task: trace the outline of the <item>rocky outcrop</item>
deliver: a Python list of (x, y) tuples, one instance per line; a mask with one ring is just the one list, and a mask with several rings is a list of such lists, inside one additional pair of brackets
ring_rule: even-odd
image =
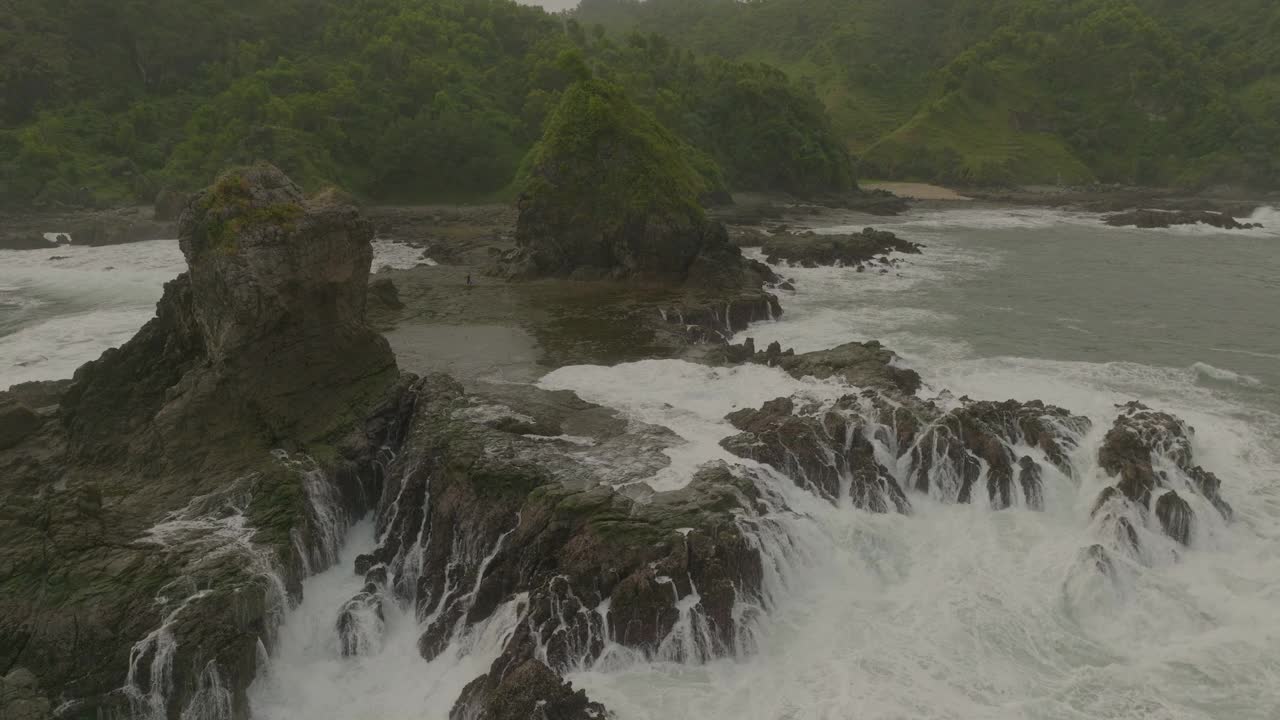
[(566, 394), (526, 390), (516, 412), (502, 398), (467, 393), (448, 376), (430, 375), (416, 382), (402, 398), (403, 432), (390, 446), (395, 460), (388, 465), (375, 519), (381, 545), (355, 562), (366, 586), (339, 611), (336, 630), (348, 654), (379, 642), (377, 618), (387, 603), (399, 603), (425, 619), (418, 646), (424, 657), (435, 658), (454, 641), (488, 622), (514, 622), (506, 647), (490, 673), (470, 684), (456, 705), (452, 718), (524, 718), (530, 707), (543, 707), (550, 717), (604, 717), (602, 709), (562, 683), (557, 674), (573, 667), (590, 667), (609, 647), (656, 659), (694, 662), (745, 651), (755, 613), (767, 604), (763, 597), (764, 557), (754, 538), (761, 488), (724, 465), (705, 465), (683, 489), (656, 493), (642, 482), (670, 462), (662, 451), (678, 441), (666, 429), (641, 427)]
[(467, 686), (450, 714), (449, 720), (526, 720), (532, 718), (547, 720), (603, 720), (612, 716), (601, 704), (590, 701), (583, 690), (573, 691), (571, 684), (564, 681), (542, 662), (531, 658), (516, 660), (508, 654), (496, 660), (489, 674), (478, 678)]
[(349, 518), (362, 513), (382, 483), (375, 455), (396, 431), (403, 390), (390, 348), (363, 323), (372, 231), (353, 209), (328, 197), (307, 198), (278, 170), (263, 166), (225, 174), (214, 187), (195, 198), (183, 221), (181, 243), (190, 271), (168, 284), (155, 316), (131, 341), (81, 368), (71, 383), (16, 386), (7, 395), (6, 408), (20, 402), (17, 417), (42, 419), (0, 454), (0, 668), (24, 668), (34, 679), (35, 695), (74, 717), (246, 717), (246, 688), (257, 673), (260, 643), (270, 647), (283, 611), (299, 596), (302, 577), (333, 562)]
[(915, 489), (952, 501), (966, 503), (974, 500), (975, 491), (984, 490), (990, 507), (999, 510), (1018, 504), (1034, 510), (1043, 510), (1043, 475), (1045, 467), (1051, 467), (1070, 478), (1073, 473), (1069, 454), (1078, 447), (1079, 438), (1090, 426), (1088, 419), (1038, 401), (1021, 402), (1010, 400), (1003, 402), (966, 402), (931, 419), (915, 437), (911, 450), (911, 484)]
[(780, 398), (765, 404), (760, 410), (744, 409), (731, 414), (727, 419), (743, 433), (727, 439), (721, 444), (734, 454), (772, 466), (792, 479), (796, 483), (835, 503), (847, 498), (854, 506), (875, 512), (909, 512), (910, 504), (895, 478), (877, 459), (874, 446), (867, 437), (867, 427), (858, 413), (847, 411), (858, 402), (854, 399), (846, 399), (829, 408), (813, 404), (798, 409), (791, 398)]
[(393, 310), (399, 310), (405, 307), (400, 297), (398, 288), (390, 278), (379, 278), (371, 282), (369, 288), (369, 294), (370, 300), (378, 304), (383, 308)]
[(1221, 497), (1219, 477), (1195, 464), (1192, 443), (1195, 429), (1173, 415), (1152, 410), (1141, 403), (1132, 402), (1124, 406), (1099, 450), (1098, 459), (1100, 467), (1118, 480), (1115, 485), (1104, 490), (1095, 503), (1094, 516), (1109, 525), (1123, 521), (1128, 525), (1119, 532), (1132, 540), (1130, 544), (1137, 548), (1137, 535), (1132, 523), (1145, 524), (1153, 510), (1162, 532), (1182, 544), (1190, 544), (1197, 515), (1186, 497), (1197, 497), (1226, 521), (1233, 517), (1232, 507)]
[(353, 207), (334, 203), (329, 197), (304, 198), (299, 188), (275, 168), (260, 166), (223, 175), (211, 189), (196, 196), (182, 223), (181, 246), (191, 271), (168, 284), (154, 318), (127, 344), (80, 369), (62, 405), (75, 448), (88, 455), (111, 452), (123, 442), (167, 457), (180, 450), (205, 454), (242, 444), (244, 428), (254, 428), (259, 439), (271, 446), (285, 439), (314, 437), (327, 431), (337, 419), (348, 418), (352, 403), (371, 405), (397, 377), (396, 362), (387, 342), (364, 324), (372, 231)]
[(778, 342), (771, 343), (765, 350), (757, 350), (754, 339), (748, 337), (743, 344), (727, 345), (710, 360), (731, 363), (749, 362), (780, 368), (797, 379), (811, 377), (820, 380), (836, 378), (856, 387), (871, 388), (909, 395), (916, 393), (921, 388), (921, 378), (915, 371), (902, 366), (900, 357), (876, 341), (847, 343), (828, 350), (798, 354), (792, 349), (783, 350)]
[(648, 112), (634, 105), (622, 90), (600, 79), (585, 79), (568, 89), (531, 154), (530, 170), (518, 202), (517, 249), (503, 257), (501, 272), (510, 277), (566, 277), (585, 280), (620, 279), (681, 285), (704, 290), (760, 289), (761, 279), (730, 243), (724, 226), (706, 217), (700, 200), (720, 188), (717, 174), (707, 161), (664, 128)]
[(770, 363), (798, 378), (811, 377), (821, 380), (838, 377), (855, 386), (893, 389), (906, 394), (913, 394), (919, 389), (921, 382), (919, 375), (914, 371), (901, 366), (898, 356), (875, 341), (863, 343), (847, 343), (828, 350), (778, 357)]
[(9, 671), (7, 675), (0, 677), (0, 718), (7, 720), (50, 720), (53, 716), (51, 703), (42, 693), (36, 677), (29, 671), (23, 668), (17, 668)]
[[(737, 650), (739, 625), (733, 610), (738, 599), (759, 596), (762, 573), (761, 558), (746, 537), (738, 514), (753, 514), (754, 485), (721, 467), (705, 468), (682, 490), (649, 495), (643, 504), (614, 489), (616, 468), (629, 468), (643, 477), (662, 465), (661, 446), (623, 432), (625, 424), (586, 444), (559, 444), (528, 433), (550, 423), (539, 418), (508, 423), (487, 399), (468, 395), (446, 376), (429, 376), (414, 387), (414, 416), (404, 445), (390, 469), (377, 526), (386, 539), (374, 554), (359, 561), (368, 581), (382, 587), (392, 601), (413, 603), (420, 617), (431, 618), (419, 642), (424, 656), (435, 657), (459, 631), (490, 618), (498, 608), (527, 592), (527, 607), (513, 642), (531, 642), (538, 659), (557, 671), (596, 659), (610, 640), (650, 657), (683, 660), (730, 654)], [(630, 460), (619, 451), (640, 455)]]
[(860, 267), (877, 262), (887, 267), (892, 261), (887, 257), (890, 253), (919, 254), (924, 246), (898, 238), (893, 232), (865, 228), (861, 233), (848, 235), (830, 235), (811, 232), (795, 233), (774, 233), (763, 245), (763, 252), (770, 264), (789, 263), (806, 267), (829, 266)]
[(818, 495), (838, 504), (847, 500), (857, 507), (875, 512), (909, 512), (905, 487), (947, 502), (972, 503), (980, 491), (992, 509), (1000, 510), (1017, 505), (1036, 510), (1043, 510), (1043, 479), (1047, 467), (1071, 476), (1070, 456), (1090, 421), (1039, 402), (963, 402), (949, 409), (910, 397), (892, 397), (870, 390), (829, 403), (805, 402), (780, 397), (757, 410), (740, 410), (727, 418), (742, 434), (728, 438), (721, 444), (734, 454), (767, 464)]
[(6, 398), (0, 394), (0, 450), (5, 450), (11, 448), (37, 431), (42, 421), (40, 417), (27, 406), (15, 400)]
[(1233, 230), (1262, 228), (1262, 224), (1252, 223), (1241, 223), (1232, 216), (1222, 212), (1198, 210), (1157, 210), (1139, 209), (1115, 214), (1105, 217), (1104, 221), (1109, 225), (1117, 227), (1129, 226), (1146, 229), (1157, 228), (1168, 228), (1181, 225), (1205, 224), (1223, 229)]
[(681, 335), (686, 342), (726, 344), (735, 333), (745, 330), (753, 323), (774, 320), (782, 315), (783, 310), (776, 296), (771, 293), (756, 291), (746, 291), (725, 296), (692, 295), (684, 297), (673, 303), (662, 306), (658, 310), (663, 325), (669, 326)]

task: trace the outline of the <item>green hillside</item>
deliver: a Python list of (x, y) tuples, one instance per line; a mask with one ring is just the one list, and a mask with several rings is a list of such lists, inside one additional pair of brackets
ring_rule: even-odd
[(1189, 0), (853, 0), (584, 0), (577, 17), (584, 23), (598, 23), (611, 32), (659, 32), (700, 52), (773, 63), (816, 89), (846, 145), (861, 159), (861, 175), (980, 184), (1115, 182), (1196, 186), (1215, 182), (1280, 187), (1280, 97), (1280, 5), (1262, 0), (1210, 4)]
[(128, 0), (107, 3), (78, 0), (5, 0), (0, 17), (0, 205), (23, 207), (150, 201), (161, 188), (189, 189), (206, 185), (224, 166), (269, 160), (309, 187), (336, 183), (361, 196), (382, 201), (474, 199), (508, 194), (524, 157), (542, 133), (543, 122), (573, 78), (561, 61), (565, 53), (577, 53), (600, 76), (616, 83), (719, 167), (710, 169), (735, 188), (811, 193), (852, 189), (851, 159), (816, 96), (799, 82), (772, 68), (694, 55), (657, 37), (618, 38), (586, 33), (578, 24), (508, 0)]

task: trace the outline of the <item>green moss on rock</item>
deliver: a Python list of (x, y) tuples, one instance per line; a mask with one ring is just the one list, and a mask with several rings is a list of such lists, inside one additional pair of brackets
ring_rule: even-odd
[(647, 112), (634, 104), (620, 87), (599, 79), (584, 79), (569, 87), (548, 123), (541, 141), (532, 149), (523, 183), (522, 205), (564, 208), (575, 220), (603, 228), (613, 228), (634, 214), (668, 213), (699, 221), (703, 217), (699, 198), (706, 193), (723, 188), (718, 169), (711, 160), (684, 143)]
[(234, 168), (221, 174), (200, 201), (200, 210), (205, 216), (206, 245), (209, 250), (226, 255), (234, 255), (238, 250), (237, 237), (250, 229), (273, 226), (286, 233), (297, 231), (298, 221), (304, 216), (304, 208), (297, 202), (279, 202), (262, 205), (255, 201), (247, 168)]

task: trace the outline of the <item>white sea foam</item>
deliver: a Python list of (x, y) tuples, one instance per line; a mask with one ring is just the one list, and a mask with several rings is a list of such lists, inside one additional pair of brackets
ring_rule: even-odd
[[(187, 269), (178, 243), (172, 239), (101, 247), (65, 245), (36, 250), (0, 251), (0, 333), (6, 325), (14, 329), (0, 337), (0, 390), (21, 382), (69, 378), (80, 365), (99, 357), (104, 350), (124, 344), (152, 316), (165, 283)], [(375, 240), (373, 269), (389, 266), (398, 269), (435, 264), (422, 256), (422, 250), (402, 243)]]
[(1198, 362), (1192, 365), (1191, 370), (1201, 377), (1211, 380), (1230, 383), (1234, 383), (1246, 386), (1255, 387), (1262, 384), (1260, 380), (1252, 376), (1217, 367), (1203, 362)]
[(1261, 224), (1267, 229), (1280, 233), (1280, 209), (1273, 206), (1264, 206), (1258, 208), (1246, 218), (1237, 218), (1242, 222)]
[(99, 248), (68, 246), (22, 251), (0, 251), (0, 287), (5, 288), (0, 299), (17, 298), (17, 308), (7, 322), (18, 326), (0, 338), (0, 389), (19, 382), (68, 378), (83, 363), (97, 358), (102, 352), (129, 339), (154, 313), (154, 306), (162, 292), (163, 284), (186, 269), (177, 241), (161, 240)]
[(0, 387), (31, 381), (70, 378), (78, 367), (99, 357), (104, 350), (123, 344), (154, 314), (152, 310), (134, 309), (108, 309), (53, 318), (0, 339)]
[(658, 491), (674, 490), (687, 485), (700, 465), (714, 460), (739, 461), (719, 446), (721, 440), (735, 432), (723, 417), (737, 409), (756, 407), (769, 400), (799, 393), (818, 399), (833, 399), (849, 391), (836, 383), (809, 383), (796, 380), (779, 369), (753, 365), (730, 368), (715, 368), (677, 360), (649, 360), (610, 367), (598, 366), (576, 366), (559, 369), (543, 377), (538, 384), (548, 390), (571, 390), (587, 401), (617, 408), (629, 419), (642, 423), (667, 427), (681, 437), (684, 442), (665, 451), (671, 459), (670, 465), (645, 482)]
[(423, 660), (417, 642), (422, 629), (412, 612), (391, 601), (384, 605), (385, 623), (383, 644), (375, 654), (343, 658), (336, 629), (338, 611), (364, 586), (364, 578), (352, 572), (354, 557), (375, 547), (372, 524), (363, 522), (353, 529), (337, 566), (305, 581), (302, 605), (291, 612), (280, 633), (277, 651), (250, 691), (251, 707), (255, 720), (338, 720), (410, 718), (446, 718), (465, 684), (486, 672), (519, 622), (520, 600), (505, 604), (475, 630), (453, 642), (434, 662)]
[(374, 254), (372, 265), (373, 272), (377, 272), (387, 267), (397, 270), (406, 270), (421, 266), (436, 266), (437, 262), (425, 256), (423, 249), (401, 242), (385, 238), (376, 238), (372, 243)]
[[(877, 516), (811, 503), (791, 494), (828, 540), (819, 563), (804, 569), (779, 604), (750, 659), (716, 661), (701, 667), (646, 663), (606, 672), (580, 672), (571, 678), (625, 720), (656, 720), (677, 717), (771, 719), (782, 718), (1267, 718), (1279, 704), (1280, 618), (1271, 607), (1280, 594), (1280, 557), (1269, 550), (1280, 535), (1280, 491), (1272, 482), (1280, 465), (1255, 421), (1235, 418), (1228, 402), (1197, 389), (1183, 370), (1010, 359), (941, 363), (927, 373), (938, 383), (979, 398), (1043, 397), (1094, 417), (1095, 427), (1074, 459), (1082, 474), (1078, 485), (1058, 477), (1044, 514), (1019, 510), (993, 513), (979, 506), (943, 506), (913, 494), (913, 516)], [(1099, 585), (1077, 570), (1082, 550), (1091, 542), (1089, 512), (1098, 491), (1109, 482), (1092, 460), (1119, 403), (1136, 393), (1182, 414), (1200, 429), (1196, 444), (1199, 459), (1218, 473), (1242, 520), (1196, 541), (1193, 549), (1153, 568), (1124, 565), (1119, 585)], [(675, 402), (671, 415), (711, 410), (696, 398), (723, 394), (722, 405), (754, 400), (735, 384), (670, 370), (664, 373), (662, 396)], [(618, 367), (610, 378), (617, 385), (640, 389), (653, 378)], [(632, 402), (646, 404), (643, 392), (631, 391)]]

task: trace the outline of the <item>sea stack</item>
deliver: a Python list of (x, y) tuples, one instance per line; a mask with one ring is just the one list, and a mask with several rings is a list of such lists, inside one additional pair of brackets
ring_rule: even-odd
[(555, 276), (582, 279), (621, 279), (682, 283), (688, 280), (699, 257), (722, 256), (732, 264), (742, 265), (741, 255), (730, 245), (722, 225), (706, 218), (700, 199), (723, 190), (716, 166), (663, 127), (651, 114), (633, 104), (621, 89), (601, 79), (584, 79), (571, 86), (548, 122), (542, 140), (532, 149), (520, 199), (516, 239), (519, 249), (507, 259), (507, 273), (525, 277)]
[(193, 198), (182, 218), (180, 242), (189, 270), (167, 284), (154, 316), (130, 341), (77, 370), (74, 381), (17, 387), (0, 394), (0, 637), (0, 717), (73, 717), (248, 717), (247, 688), (257, 674), (263, 643), (269, 648), (285, 609), (300, 596), (302, 578), (331, 565), (350, 518), (363, 513), (380, 482), (372, 457), (395, 421), (400, 376), (390, 346), (364, 323), (372, 228), (353, 207), (327, 192), (310, 199), (278, 169), (265, 165), (225, 172), (211, 188)]

